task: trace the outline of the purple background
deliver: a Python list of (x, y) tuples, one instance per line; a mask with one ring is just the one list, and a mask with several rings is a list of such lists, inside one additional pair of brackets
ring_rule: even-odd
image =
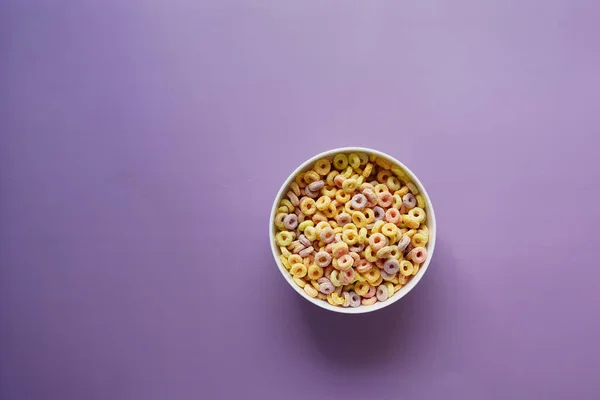
[[(0, 399), (218, 399), (241, 398), (290, 399), (598, 399), (600, 395), (598, 227), (600, 119), (600, 6), (598, 1), (553, 0), (467, 1), (253, 1), (42, 1), (4, 0), (0, 8)], [(438, 217), (438, 248), (427, 275), (410, 295), (390, 308), (370, 315), (346, 316), (323, 312), (297, 296), (282, 279), (270, 253), (267, 224), (273, 197), (288, 174), (305, 159), (330, 147), (366, 145), (386, 151), (409, 165), (430, 191)]]

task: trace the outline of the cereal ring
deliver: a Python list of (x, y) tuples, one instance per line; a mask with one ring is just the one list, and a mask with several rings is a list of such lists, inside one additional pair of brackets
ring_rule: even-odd
[(389, 189), (393, 191), (395, 191), (399, 189), (401, 185), (400, 182), (400, 181), (397, 177), (393, 176), (390, 176), (386, 181), (386, 183)]
[(417, 187), (414, 183), (410, 182), (409, 181), (406, 185), (410, 191), (411, 192), (415, 195), (418, 195), (419, 193), (419, 191)]
[(324, 251), (319, 251), (315, 256), (315, 262), (321, 267), (327, 267), (331, 262), (332, 258), (330, 254), (328, 252)]
[(303, 280), (295, 276), (292, 277), (293, 280), (299, 287), (304, 288), (305, 284), (306, 286), (306, 281)]
[[(408, 214), (404, 214), (403, 216), (402, 214), (402, 222), (408, 227), (412, 229), (410, 230), (414, 230), (413, 234), (416, 233), (416, 227), (417, 229), (420, 225), (420, 221)], [(409, 235), (407, 236), (411, 236), (413, 235)]]
[(339, 258), (346, 254), (348, 254), (349, 250), (348, 249), (348, 245), (344, 242), (339, 242), (334, 245), (333, 246), (332, 250), (332, 254), (334, 258)]
[(364, 253), (364, 257), (369, 261), (371, 262), (375, 262), (377, 259), (376, 255), (373, 254), (373, 250), (374, 251), (371, 247), (372, 246), (367, 246), (365, 249)]
[(331, 202), (331, 198), (327, 196), (321, 196), (316, 202), (315, 204), (318, 210), (323, 211), (327, 209)]
[(352, 197), (351, 203), (352, 207), (356, 210), (361, 210), (365, 208), (367, 203), (367, 199), (365, 195), (363, 194), (357, 194)]
[(352, 221), (350, 214), (346, 213), (342, 213), (338, 215), (337, 220), (338, 225), (343, 227), (344, 226)]
[(314, 264), (308, 267), (308, 277), (312, 280), (316, 280), (322, 277), (324, 273), (324, 269), (319, 266), (315, 264)]
[(363, 306), (367, 306), (375, 304), (377, 302), (377, 298), (376, 297), (373, 297), (369, 298), (363, 298), (361, 302), (361, 303)]
[(316, 228), (314, 226), (310, 225), (304, 229), (304, 233), (307, 238), (312, 241), (316, 240), (317, 238)]
[(331, 166), (330, 161), (324, 158), (316, 161), (313, 167), (313, 170), (320, 175), (326, 175), (330, 172)]
[(373, 208), (374, 217), (375, 221), (377, 221), (381, 220), (385, 217), (385, 213), (383, 209), (379, 206), (377, 206)]
[(319, 292), (324, 293), (322, 294), (328, 295), (334, 292), (335, 288), (334, 286), (329, 279), (323, 277), (318, 279), (319, 287)]
[(384, 270), (380, 270), (380, 274), (383, 280), (388, 281), (392, 281), (395, 279), (396, 275), (397, 274), (389, 274)]
[(325, 196), (330, 197), (328, 198), (332, 199), (334, 198), (336, 193), (337, 193), (337, 189), (334, 187), (329, 188), (325, 187), (321, 190), (322, 195)]
[(289, 210), (286, 212), (290, 213), (293, 212), (295, 208), (288, 198), (284, 199), (283, 198), (280, 202), (280, 206), (286, 207)]
[(423, 196), (424, 195), (419, 194), (415, 196), (417, 201), (417, 206), (420, 208), (424, 209), (426, 205), (425, 200)]
[(346, 155), (341, 153), (339, 154), (338, 154), (334, 157), (333, 162), (334, 167), (338, 170), (344, 170), (348, 165), (348, 159)]
[(396, 274), (399, 270), (399, 261), (394, 258), (389, 258), (384, 262), (383, 269), (388, 274), (392, 275)]
[(410, 209), (416, 206), (416, 200), (415, 196), (411, 193), (406, 193), (402, 198), (403, 200), (403, 204), (409, 209)]
[(375, 296), (376, 292), (376, 287), (372, 286), (369, 286), (369, 288), (367, 292), (363, 297), (366, 298), (370, 298)]
[(327, 226), (321, 230), (319, 236), (322, 241), (326, 243), (331, 243), (335, 238), (335, 234), (333, 229), (329, 226)]
[(305, 172), (303, 179), (307, 186), (314, 182), (320, 180), (320, 178), (319, 174), (312, 170), (308, 170), (310, 171)]
[(311, 220), (307, 220), (305, 221), (304, 221), (298, 225), (298, 230), (302, 232), (308, 227), (311, 226), (311, 227), (314, 226), (314, 222)]
[(410, 216), (420, 223), (424, 221), (426, 217), (425, 211), (419, 207), (415, 207), (408, 211), (408, 215)]
[(306, 248), (305, 248), (298, 253), (301, 257), (306, 257), (314, 252), (314, 248), (311, 246)]
[(366, 282), (359, 282), (355, 284), (355, 291), (357, 295), (363, 296), (368, 292), (370, 285)]
[(386, 246), (382, 248), (376, 253), (377, 258), (381, 259), (385, 259), (386, 258), (391, 257), (392, 249), (392, 247), (390, 246)]
[(346, 291), (345, 290), (342, 294), (344, 298), (344, 302), (342, 306), (346, 308), (350, 306), (350, 296), (348, 292)]
[(286, 247), (291, 244), (294, 238), (293, 234), (291, 232), (283, 231), (276, 234), (276, 241), (279, 246), (286, 246)]
[(357, 264), (356, 271), (362, 274), (367, 272), (373, 268), (373, 264), (367, 260), (365, 259), (360, 259)]
[(388, 240), (383, 234), (379, 233), (374, 233), (376, 234), (372, 234), (369, 238), (369, 244), (372, 249), (372, 250), (377, 251), (387, 245), (388, 241)]
[(284, 226), (288, 229), (292, 230), (295, 229), (298, 225), (298, 217), (294, 214), (288, 214), (284, 219)]
[(380, 278), (380, 270), (377, 268), (372, 268), (364, 274), (365, 279), (370, 283), (375, 281)]
[(353, 193), (357, 188), (357, 182), (355, 179), (349, 178), (344, 181), (342, 185), (342, 189), (345, 190), (343, 191), (349, 194)]
[(401, 220), (401, 215), (398, 209), (394, 208), (390, 208), (386, 211), (385, 216), (385, 220), (390, 223), (395, 224), (399, 223)]
[(348, 155), (348, 164), (354, 169), (356, 169), (360, 167), (360, 161), (361, 161), (357, 153), (352, 153)]
[(313, 199), (317, 198), (319, 195), (319, 191), (312, 191), (307, 187), (304, 189), (303, 189), (306, 196)]
[(359, 295), (356, 292), (352, 291), (350, 293), (349, 291), (350, 299), (350, 307), (354, 308), (359, 307), (361, 303), (361, 299)]
[(404, 276), (409, 276), (412, 274), (413, 270), (413, 265), (410, 261), (406, 260), (402, 260), (400, 263), (400, 273)]
[(298, 183), (296, 182), (292, 182), (290, 185), (290, 189), (293, 191), (296, 196), (300, 196), (300, 187)]
[(378, 204), (382, 207), (388, 207), (392, 205), (393, 199), (392, 195), (388, 192), (384, 192), (378, 195)]
[(427, 252), (426, 248), (422, 247), (415, 247), (408, 253), (407, 258), (410, 259), (416, 263), (420, 264), (424, 262), (426, 260), (427, 256)]
[(337, 259), (338, 268), (343, 271), (347, 270), (353, 266), (354, 260), (349, 254), (345, 254), (338, 258)]
[(358, 243), (361, 244), (363, 244), (368, 241), (367, 237), (368, 231), (366, 227), (364, 227), (359, 229), (359, 239)]
[(355, 273), (354, 269), (349, 269), (339, 273), (338, 276), (339, 281), (344, 285), (346, 285), (354, 281)]
[(371, 174), (373, 170), (373, 164), (371, 163), (367, 163), (363, 171), (362, 175), (363, 177), (368, 178)]
[(390, 240), (391, 240), (396, 237), (398, 230), (397, 226), (392, 223), (387, 222), (389, 223), (384, 224), (381, 229), (382, 234), (390, 238)]
[(307, 186), (308, 190), (315, 192), (317, 192), (321, 190), (324, 186), (324, 184), (323, 180), (318, 180), (311, 183)]
[(308, 268), (302, 263), (296, 263), (291, 266), (290, 273), (294, 276), (300, 278), (306, 276)]
[(303, 288), (307, 295), (308, 295), (313, 298), (317, 297), (318, 291), (311, 285), (305, 285), (304, 288)]
[[(364, 250), (365, 246), (363, 242), (363, 244), (358, 243), (348, 247), (350, 251), (350, 252), (354, 252), (358, 253)], [(360, 236), (359, 237), (360, 239)]]
[(331, 218), (337, 218), (338, 213), (333, 203), (330, 203), (327, 207), (323, 212), (326, 217)]
[(355, 225), (356, 226), (362, 228), (366, 226), (367, 224), (367, 219), (365, 215), (360, 211), (354, 211), (352, 214), (352, 220)]
[(288, 214), (284, 213), (278, 213), (275, 218), (275, 225), (280, 229), (284, 229), (285, 227), (284, 220)]
[(428, 240), (427, 236), (421, 233), (417, 233), (412, 236), (411, 243), (414, 247), (423, 247), (427, 244)]
[(377, 300), (382, 302), (388, 299), (389, 291), (388, 293), (388, 288), (387, 286), (382, 284), (383, 285), (379, 285), (376, 291), (376, 296)]
[(301, 202), (300, 205), (301, 211), (306, 215), (310, 215), (315, 214), (317, 210), (315, 201), (312, 198), (308, 197), (304, 197)]
[(303, 246), (308, 247), (312, 245), (312, 243), (311, 241), (307, 239), (305, 235), (301, 234), (298, 239)]
[(379, 171), (377, 175), (377, 180), (380, 182), (387, 182), (388, 179), (392, 176), (392, 172), (391, 171), (386, 169), (383, 169)]
[(353, 245), (357, 243), (358, 241), (358, 235), (356, 231), (349, 229), (348, 229), (344, 231), (342, 235), (342, 239), (345, 243), (349, 245)]
[(374, 191), (374, 190), (369, 188), (365, 188), (362, 193), (366, 198), (367, 200), (366, 207), (372, 207), (376, 205), (377, 205), (378, 199), (377, 195)]
[(298, 198), (294, 193), (292, 190), (288, 191), (286, 196), (294, 207), (297, 207), (299, 204), (299, 200)]
[(401, 252), (405, 250), (408, 245), (409, 245), (411, 240), (409, 236), (403, 235), (398, 244), (398, 248)]

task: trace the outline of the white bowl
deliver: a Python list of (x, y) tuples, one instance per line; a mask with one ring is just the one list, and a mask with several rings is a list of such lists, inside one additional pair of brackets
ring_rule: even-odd
[[(372, 312), (389, 306), (399, 300), (411, 291), (419, 282), (429, 267), (434, 251), (436, 239), (436, 220), (431, 201), (424, 187), (414, 173), (402, 163), (389, 155), (373, 149), (357, 147), (347, 147), (334, 149), (315, 155), (302, 164), (288, 177), (279, 190), (272, 207), (269, 222), (269, 233), (272, 252), (276, 263), (283, 277), (298, 294), (315, 305), (330, 311), (347, 314), (358, 314)], [(350, 307), (346, 308), (331, 305), (326, 301), (311, 297), (293, 281), (291, 274), (284, 267), (279, 258), (280, 250), (276, 243), (275, 235), (277, 231), (274, 221), (279, 203), (287, 192), (290, 184), (294, 179), (296, 175), (312, 168), (314, 163), (319, 159), (332, 156), (339, 153), (359, 153), (373, 154), (386, 159), (403, 169), (417, 187), (426, 200), (426, 208), (427, 220), (426, 224), (429, 230), (429, 240), (426, 246), (428, 255), (426, 261), (421, 265), (417, 274), (395, 294), (386, 301), (367, 306), (361, 305), (355, 308)]]

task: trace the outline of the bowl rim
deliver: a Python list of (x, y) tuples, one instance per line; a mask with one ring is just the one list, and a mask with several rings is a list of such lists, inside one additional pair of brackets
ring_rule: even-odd
[[(388, 154), (381, 151), (365, 147), (342, 147), (328, 150), (312, 156), (296, 168), (283, 183), (276, 196), (272, 206), (269, 221), (269, 236), (272, 254), (282, 276), (297, 293), (312, 304), (329, 311), (345, 314), (360, 314), (372, 312), (385, 308), (395, 303), (409, 293), (420, 281), (428, 269), (434, 253), (436, 241), (436, 221), (435, 214), (431, 200), (424, 186), (414, 173), (403, 163)], [(279, 202), (283, 196), (284, 192), (295, 178), (297, 174), (305, 170), (318, 159), (328, 157), (340, 153), (351, 153), (353, 152), (363, 152), (385, 158), (402, 168), (405, 173), (409, 176), (425, 198), (429, 233), (429, 240), (427, 246), (428, 256), (425, 262), (421, 265), (418, 273), (412, 279), (390, 298), (384, 302), (377, 302), (372, 305), (346, 308), (333, 306), (326, 301), (311, 297), (293, 281), (292, 277), (283, 265), (279, 258), (280, 250), (276, 243), (275, 237), (276, 231), (274, 222)]]

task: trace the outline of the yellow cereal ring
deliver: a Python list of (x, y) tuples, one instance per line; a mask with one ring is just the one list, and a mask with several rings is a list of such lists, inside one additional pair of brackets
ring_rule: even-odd
[(378, 196), (385, 192), (389, 193), (389, 191), (388, 187), (384, 184), (378, 184), (376, 185), (375, 186), (375, 192)]
[(373, 170), (373, 164), (371, 163), (367, 163), (362, 173), (362, 176), (366, 178), (368, 178), (371, 174)]
[(375, 218), (373, 209), (369, 208), (365, 208), (363, 211), (363, 212), (365, 215), (366, 219), (366, 223), (369, 224), (374, 222)]
[(330, 197), (328, 198), (333, 199), (335, 196), (337, 192), (337, 188), (335, 187), (331, 187), (329, 188), (323, 187), (321, 190), (322, 195), (325, 196)]
[(313, 167), (313, 170), (318, 174), (322, 176), (326, 175), (330, 172), (331, 166), (330, 161), (324, 158), (316, 161)]
[(292, 267), (291, 266), (288, 261), (288, 260), (284, 255), (280, 255), (279, 258), (284, 267), (288, 270)]
[(363, 274), (365, 275), (364, 276), (369, 283), (377, 281), (380, 277), (380, 270), (377, 268), (373, 268)]
[(345, 171), (341, 174), (347, 179), (350, 178), (352, 175), (354, 171), (353, 170), (351, 167), (347, 167)]
[(413, 264), (413, 268), (412, 275), (415, 276), (418, 272), (420, 268), (420, 264), (415, 264), (417, 263)]
[(354, 290), (354, 284), (348, 284), (350, 285), (346, 285), (343, 287), (343, 291), (348, 292)]
[(329, 204), (323, 212), (323, 213), (326, 217), (334, 219), (336, 218), (338, 214), (338, 210), (335, 208), (334, 204), (330, 203)]
[(314, 264), (308, 267), (308, 276), (310, 279), (315, 281), (322, 277), (324, 272), (323, 270), (324, 269), (319, 266), (315, 264)]
[(294, 278), (292, 278), (297, 285), (302, 288), (306, 285), (306, 281), (295, 276), (292, 277)]
[(368, 261), (373, 262), (377, 261), (377, 258), (375, 254), (373, 254), (373, 248), (372, 250), (371, 246), (367, 246), (364, 251), (365, 254), (364, 255), (365, 257)]
[(336, 196), (335, 197), (338, 202), (344, 204), (350, 200), (352, 196), (351, 195), (350, 193), (346, 193), (344, 190), (340, 189), (336, 192)]
[(362, 275), (359, 273), (355, 273), (354, 282), (366, 282), (366, 280), (363, 275)]
[(302, 288), (304, 288), (304, 290), (309, 296), (313, 298), (317, 297), (318, 293), (318, 292), (313, 286), (309, 285), (306, 285)]
[(422, 209), (424, 209), (426, 205), (425, 200), (422, 194), (419, 194), (415, 196), (417, 201), (417, 206)]
[(381, 232), (381, 228), (385, 225), (386, 222), (382, 220), (378, 220), (380, 221), (375, 222), (372, 229), (371, 228), (371, 233), (379, 233)]
[(388, 179), (388, 178), (392, 176), (392, 172), (389, 170), (383, 169), (379, 171), (377, 175), (377, 181), (384, 183), (386, 183)]
[(356, 169), (360, 167), (360, 163), (361, 161), (359, 156), (355, 153), (352, 153), (348, 155), (348, 162), (350, 166), (354, 169)]
[(400, 189), (401, 185), (400, 180), (396, 177), (392, 175), (387, 179), (386, 183), (388, 187), (391, 191), (395, 191)]
[(394, 284), (394, 293), (396, 293), (401, 289), (403, 285), (399, 284)]
[(297, 263), (302, 263), (303, 261), (302, 257), (297, 254), (292, 254), (292, 255), (288, 257), (288, 263), (289, 261), (290, 265), (293, 265)]
[(336, 219), (333, 219), (329, 221), (330, 226), (334, 229), (338, 227), (338, 223), (334, 220)]
[(405, 178), (406, 176), (406, 174), (403, 169), (396, 165), (394, 165), (390, 168), (392, 172), (393, 173), (401, 179)]
[(385, 223), (381, 228), (381, 233), (390, 238), (395, 238), (396, 235), (398, 231), (398, 229), (396, 225), (392, 223)]
[(375, 161), (377, 165), (384, 169), (389, 170), (392, 168), (393, 164), (389, 161), (388, 160), (381, 157), (376, 157)]
[(388, 298), (389, 298), (393, 295), (395, 291), (394, 290), (394, 284), (390, 282), (386, 282), (386, 284), (385, 284), (388, 290)]
[(327, 186), (331, 187), (335, 186), (334, 179), (339, 173), (338, 171), (334, 170), (332, 170), (332, 171), (328, 173), (325, 181), (327, 185)]
[(300, 173), (295, 177), (294, 181), (298, 184), (300, 188), (304, 188), (307, 184), (304, 181), (304, 173)]
[(398, 190), (393, 193), (396, 194), (401, 197), (402, 197), (407, 194), (408, 194), (409, 190), (407, 186), (403, 186)]
[(322, 300), (326, 301), (327, 299), (327, 295), (324, 294), (319, 292), (317, 295), (317, 299), (318, 297), (321, 301)]
[(283, 231), (276, 234), (276, 241), (279, 246), (286, 246), (286, 247), (291, 244), (294, 238), (294, 236), (291, 232), (285, 231)]
[(285, 247), (284, 246), (280, 246), (280, 250), (282, 255), (287, 258), (287, 257), (291, 256), (291, 254), (289, 250)]
[(370, 287), (370, 286), (368, 283), (364, 282), (359, 282), (355, 284), (355, 291), (358, 295), (362, 296), (366, 295)]
[(310, 226), (314, 226), (314, 222), (311, 220), (306, 220), (302, 222), (298, 225), (298, 230), (302, 232), (306, 229), (305, 228)]
[(406, 260), (402, 260), (401, 262), (400, 260), (400, 273), (404, 276), (409, 276), (412, 274), (413, 270), (413, 265), (410, 261)]
[(281, 205), (279, 206), (283, 206), (287, 208), (289, 213), (293, 212), (295, 209), (295, 208), (289, 199), (282, 199), (279, 204)]
[(417, 231), (416, 229), (411, 229), (406, 232), (403, 234), (409, 237), (411, 237), (418, 232)]
[(428, 237), (429, 235), (429, 230), (426, 224), (421, 224), (418, 230), (418, 233), (420, 233)]
[(370, 284), (375, 287), (379, 286), (383, 282), (383, 278), (381, 275), (377, 280), (371, 283)]
[(357, 243), (359, 238), (357, 232), (353, 230), (345, 230), (342, 235), (342, 239), (345, 243), (349, 245), (353, 245)]
[(359, 233), (358, 242), (360, 244), (366, 243), (367, 242), (367, 238), (368, 230), (364, 227), (363, 227), (359, 229)]
[(327, 208), (331, 203), (331, 198), (327, 196), (323, 196), (319, 197), (315, 204), (316, 204), (317, 209), (321, 210), (322, 211), (326, 210)]
[(306, 184), (309, 185), (314, 182), (320, 180), (320, 178), (319, 174), (312, 170), (310, 170), (304, 173), (304, 177), (303, 179)]
[(285, 213), (278, 213), (274, 219), (276, 227), (280, 229), (281, 230), (285, 229), (284, 220), (287, 216), (289, 214)]
[(362, 166), (366, 165), (369, 161), (369, 155), (363, 152), (359, 152), (361, 153), (357, 153), (358, 156), (360, 160), (360, 164), (358, 165)]
[[(315, 226), (309, 225), (304, 228), (304, 234), (308, 240), (313, 241), (317, 239), (317, 235)], [(309, 221), (311, 222), (315, 223), (313, 221)]]
[(290, 185), (290, 189), (293, 191), (296, 196), (300, 196), (300, 188), (298, 183), (296, 182), (292, 182)]
[(307, 275), (307, 267), (302, 263), (295, 263), (297, 264), (293, 264), (290, 270), (290, 273), (295, 277), (301, 278)]
[(348, 159), (346, 155), (341, 153), (335, 156), (333, 160), (333, 164), (336, 169), (341, 171), (348, 167)]
[(343, 227), (337, 226), (338, 227), (334, 228), (334, 234), (342, 233), (343, 231)]
[(340, 273), (336, 270), (335, 270), (333, 271), (332, 271), (329, 278), (331, 282), (335, 287), (339, 287), (343, 285), (338, 281), (338, 273)]
[(301, 211), (307, 216), (312, 215), (316, 213), (317, 209), (315, 201), (311, 198), (310, 197), (306, 197), (304, 198), (303, 198), (300, 204)]
[(355, 225), (360, 228), (364, 228), (367, 224), (367, 218), (363, 212), (361, 211), (355, 211), (351, 214), (352, 216), (352, 220)]
[(332, 293), (331, 296), (333, 300), (336, 305), (343, 305), (345, 301), (343, 297), (342, 297), (337, 293)]
[(419, 193), (419, 191), (417, 187), (414, 183), (408, 181), (406, 185), (410, 191), (411, 192), (415, 195), (418, 195)]
[(394, 245), (388, 247), (391, 247), (390, 256), (399, 260), (403, 257), (403, 253), (399, 250), (398, 246)]
[(426, 213), (423, 209), (418, 207), (415, 207), (408, 211), (408, 215), (410, 216), (420, 223), (424, 221), (426, 217)]
[(353, 208), (352, 203), (353, 202), (349, 201), (344, 204), (344, 209), (346, 213), (351, 214), (353, 212)]
[(327, 221), (328, 219), (322, 212), (318, 211), (313, 215), (311, 219), (316, 223)]
[(350, 194), (354, 192), (358, 187), (357, 182), (355, 179), (349, 178), (344, 181), (342, 185), (342, 188), (345, 192)]
[(423, 247), (427, 244), (428, 240), (427, 236), (420, 233), (416, 233), (412, 236), (411, 241), (411, 243), (413, 247)]
[(420, 223), (417, 219), (408, 214), (403, 214), (402, 217), (402, 222), (408, 227), (412, 229), (415, 229), (419, 227)]
[(391, 257), (391, 253), (393, 252), (393, 248), (390, 246), (385, 246), (378, 250), (376, 255), (378, 259), (385, 259)]
[(331, 227), (327, 221), (322, 221), (316, 224), (316, 231), (317, 235), (320, 235), (322, 230), (327, 228), (331, 228)]

